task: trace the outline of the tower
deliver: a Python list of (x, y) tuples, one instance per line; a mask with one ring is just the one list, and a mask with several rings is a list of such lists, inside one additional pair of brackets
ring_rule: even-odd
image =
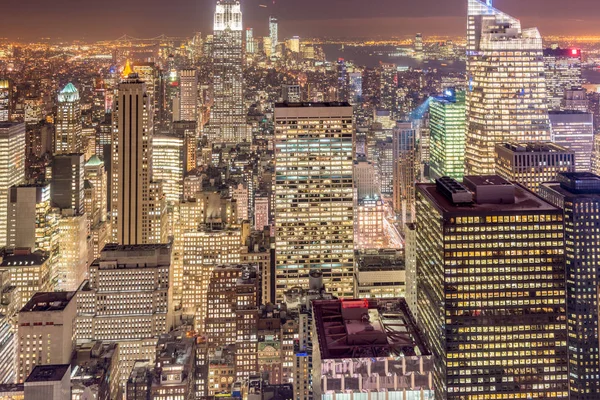
[(151, 144), (153, 128), (152, 121), (152, 108), (149, 97), (147, 96), (145, 83), (139, 79), (137, 74), (131, 74), (119, 84), (118, 95), (114, 102), (113, 121), (112, 166), (111, 210), (113, 225), (113, 241), (122, 244), (142, 244), (147, 242), (148, 216), (148, 208), (150, 185), (151, 163)]
[(237, 143), (249, 140), (243, 94), (243, 58), (242, 27), (242, 14), (239, 0), (218, 0), (214, 20), (213, 53), (213, 69), (214, 101), (211, 111), (209, 126), (209, 140), (219, 143)]
[(77, 153), (82, 151), (82, 127), (80, 101), (79, 92), (72, 83), (68, 83), (58, 94), (58, 106), (56, 119), (55, 138), (55, 154), (62, 154)]
[(466, 97), (467, 123), (465, 161), (466, 173), (477, 175), (494, 173), (494, 145), (508, 140), (527, 141), (549, 141), (549, 124), (547, 111), (542, 40), (540, 33), (536, 28), (522, 29), (520, 21), (492, 7), (489, 1), (485, 3), (479, 0), (468, 0), (467, 65), (468, 88)]
[(5, 246), (7, 243), (7, 227), (8, 219), (7, 215), (8, 205), (8, 195), (10, 187), (23, 183), (25, 176), (25, 150), (26, 146), (25, 133), (25, 123), (20, 123), (0, 122), (0, 246)]
[(277, 52), (278, 40), (278, 20), (276, 17), (270, 16), (269, 19), (269, 36), (271, 40), (271, 55), (272, 57), (276, 57)]

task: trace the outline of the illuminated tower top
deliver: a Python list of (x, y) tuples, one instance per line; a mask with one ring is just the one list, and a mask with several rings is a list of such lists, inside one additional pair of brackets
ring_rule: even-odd
[(58, 97), (58, 101), (62, 103), (67, 102), (74, 102), (79, 101), (80, 97), (79, 98), (79, 93), (75, 86), (71, 83), (69, 83), (59, 92)]
[(241, 6), (239, 0), (218, 0), (217, 2), (214, 20), (214, 31), (220, 31), (228, 29), (234, 31), (242, 31), (242, 17)]

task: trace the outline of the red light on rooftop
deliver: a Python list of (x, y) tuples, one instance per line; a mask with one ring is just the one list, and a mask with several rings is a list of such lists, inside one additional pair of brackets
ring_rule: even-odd
[(571, 54), (573, 55), (577, 55), (579, 54), (579, 50), (577, 49), (571, 49)]

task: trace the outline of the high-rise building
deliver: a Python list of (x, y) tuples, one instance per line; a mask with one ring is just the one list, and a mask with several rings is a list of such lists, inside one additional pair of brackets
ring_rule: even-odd
[(210, 140), (215, 142), (236, 143), (250, 140), (246, 122), (246, 113), (244, 100), (242, 24), (242, 14), (239, 0), (218, 0), (214, 20), (213, 55), (213, 87), (214, 99), (211, 111), (208, 134)]
[(278, 36), (278, 20), (275, 16), (270, 16), (269, 19), (269, 36), (271, 40), (270, 42), (271, 48), (271, 57), (276, 57), (277, 55), (277, 47), (279, 43)]
[(380, 198), (378, 182), (377, 183), (375, 166), (364, 157), (359, 157), (354, 163), (354, 179), (356, 191), (356, 196), (358, 200), (365, 199), (373, 199)]
[(85, 278), (87, 273), (88, 257), (87, 239), (89, 231), (89, 227), (86, 214), (75, 214), (72, 210), (63, 210), (58, 226), (59, 234), (59, 255), (57, 260), (56, 277), (56, 290), (65, 290), (69, 291), (76, 290)]
[(391, 138), (387, 138), (384, 140), (377, 140), (374, 149), (374, 157), (376, 170), (377, 174), (376, 179), (379, 185), (379, 191), (384, 197), (393, 195), (394, 158), (393, 155), (393, 142)]
[(54, 206), (62, 210), (71, 210), (78, 215), (83, 214), (84, 210), (84, 174), (85, 158), (84, 154), (80, 153), (70, 154), (64, 153), (56, 155), (53, 160), (51, 186), (51, 199)]
[(124, 245), (148, 243), (148, 222), (149, 212), (148, 208), (151, 172), (153, 126), (152, 121), (152, 106), (146, 92), (146, 84), (135, 75), (131, 74), (119, 84), (118, 94), (114, 102), (113, 119), (113, 131), (111, 177), (111, 205), (113, 241)]
[(146, 83), (146, 92), (150, 100), (150, 102), (153, 106), (153, 121), (154, 127), (158, 125), (162, 116), (161, 113), (164, 112), (165, 94), (164, 82), (160, 75), (160, 71), (154, 62), (136, 62), (131, 68), (131, 72), (138, 74), (139, 78)]
[(544, 58), (548, 103), (549, 109), (556, 110), (560, 110), (561, 106), (566, 90), (580, 87), (582, 83), (582, 63), (581, 50), (577, 48), (562, 49), (560, 48), (548, 48), (543, 51)]
[(152, 166), (153, 180), (158, 181), (162, 181), (163, 185), (164, 194), (168, 203), (173, 204), (179, 201), (183, 193), (184, 160), (184, 138), (178, 137), (173, 135), (162, 134), (153, 136), (152, 144), (153, 148), (152, 153)]
[(24, 123), (18, 123), (0, 122), (0, 246), (7, 245), (7, 228), (8, 219), (7, 215), (8, 205), (8, 196), (10, 187), (23, 183), (25, 178), (25, 166), (26, 136)]
[(465, 163), (466, 173), (474, 175), (486, 175), (494, 172), (494, 145), (509, 140), (526, 141), (549, 141), (549, 128), (547, 111), (542, 39), (540, 34), (536, 28), (522, 29), (520, 21), (492, 7), (491, 1), (468, 0), (467, 63), (467, 72), (468, 86), (466, 97), (467, 121)]
[(173, 124), (173, 128), (174, 136), (183, 140), (183, 161), (184, 175), (197, 168), (197, 152), (198, 142), (197, 129), (198, 123), (193, 121), (175, 121)]
[(80, 101), (80, 96), (78, 91), (72, 83), (68, 83), (58, 94), (58, 106), (55, 127), (55, 154), (63, 154), (78, 153), (82, 151), (82, 121)]
[(254, 54), (256, 51), (256, 42), (254, 38), (253, 32), (253, 28), (246, 28), (246, 33), (245, 37), (246, 41), (246, 53), (249, 54)]
[(301, 102), (302, 97), (301, 96), (301, 90), (300, 85), (282, 85), (282, 98), (283, 102), (287, 102), (294, 103)]
[(564, 210), (564, 229), (566, 248), (566, 301), (567, 313), (570, 397), (571, 400), (591, 400), (597, 398), (600, 391), (599, 345), (597, 336), (598, 326), (598, 310), (600, 273), (597, 267), (600, 250), (600, 232), (597, 227), (600, 214), (600, 176), (588, 173), (567, 173), (559, 174), (555, 182), (545, 183), (540, 186), (540, 196)]
[(394, 209), (400, 216), (401, 226), (413, 221), (415, 214), (415, 182), (417, 182), (417, 172), (419, 164), (416, 132), (411, 122), (398, 122), (396, 127), (393, 131), (393, 157), (394, 161), (393, 168), (393, 203)]
[(516, 186), (497, 176), (464, 176), (464, 186), (449, 178), (440, 178), (433, 184), (417, 184), (416, 244), (418, 321), (434, 356), (435, 368), (434, 380), (435, 399), (454, 400), (469, 398), (484, 398), (492, 394), (496, 399), (533, 398), (568, 399), (568, 387), (563, 224), (562, 211), (521, 186)]
[(339, 58), (337, 62), (336, 68), (337, 76), (337, 101), (344, 102), (348, 102), (348, 83), (349, 85), (347, 68), (345, 60), (343, 58)]
[(415, 57), (418, 59), (423, 59), (424, 57), (423, 37), (421, 33), (417, 33), (415, 36), (414, 43), (414, 47)]
[(353, 292), (354, 256), (353, 247), (353, 135), (353, 108), (347, 103), (304, 103), (298, 104), (282, 103), (275, 106), (275, 170), (274, 185), (276, 273), (275, 277), (277, 298), (281, 299), (284, 291), (296, 286), (307, 287), (309, 271), (316, 269), (321, 270), (328, 289), (339, 296), (351, 296)]
[(380, 63), (380, 84), (379, 92), (380, 92), (378, 109), (380, 110), (389, 111), (391, 116), (395, 115), (396, 109), (395, 105), (396, 95), (396, 90), (398, 86), (397, 68), (395, 64), (389, 63)]
[(24, 386), (24, 398), (31, 400), (61, 400), (70, 398), (71, 383), (70, 379), (71, 373), (71, 369), (70, 364), (65, 364), (37, 365), (25, 381)]
[(20, 294), (20, 300), (17, 309), (21, 309), (32, 297), (36, 292), (48, 292), (54, 290), (54, 285), (51, 274), (51, 265), (48, 253), (41, 250), (33, 252), (29, 249), (18, 248), (14, 252), (5, 256), (0, 264), (0, 272), (7, 272), (12, 285), (17, 287)]
[(93, 213), (98, 212), (98, 221), (107, 221), (107, 185), (108, 177), (105, 168), (105, 164), (98, 156), (94, 155), (84, 164), (84, 179), (90, 182), (94, 189), (95, 202), (95, 209)]
[(198, 121), (198, 78), (196, 69), (184, 69), (180, 71), (180, 120), (185, 121)]
[(85, 342), (97, 340), (109, 341), (136, 340), (157, 337), (170, 331), (172, 324), (172, 289), (170, 275), (172, 261), (171, 244), (135, 245), (123, 245), (109, 244), (101, 251), (101, 257), (93, 262), (89, 269), (89, 279), (83, 283), (77, 293), (77, 342)]
[(520, 143), (516, 142), (509, 142), (496, 145), (496, 173), (503, 178), (512, 182), (517, 182), (536, 194), (540, 185), (545, 182), (549, 182), (556, 179), (557, 174), (564, 172), (575, 172), (576, 155), (573, 151), (553, 143), (533, 142)]
[(561, 104), (561, 109), (567, 111), (571, 110), (580, 112), (585, 113), (589, 111), (589, 103), (586, 89), (581, 87), (577, 88), (565, 89), (563, 98)]
[(18, 382), (24, 382), (36, 365), (59, 364), (68, 364), (71, 360), (75, 342), (74, 338), (75, 332), (76, 303), (75, 292), (37, 292), (19, 312), (17, 370)]
[(594, 132), (593, 113), (569, 110), (567, 111), (551, 111), (549, 114), (551, 125), (551, 138), (552, 142), (568, 149), (575, 153), (575, 167), (577, 172), (590, 172), (594, 145)]
[(50, 199), (50, 184), (40, 185), (24, 185), (14, 186), (10, 188), (8, 200), (8, 240), (7, 245), (11, 247), (19, 247), (51, 251), (52, 247), (49, 243), (53, 240), (57, 240), (56, 234), (57, 222), (57, 215), (51, 212)]
[(465, 133), (466, 129), (465, 104), (465, 92), (448, 89), (443, 96), (433, 98), (430, 104), (429, 122), (430, 134), (430, 155), (429, 162), (431, 178), (436, 179), (443, 176), (447, 176), (460, 181), (464, 174)]
[(0, 122), (9, 122), (11, 119), (11, 112), (12, 90), (12, 86), (9, 80), (5, 79), (0, 79)]

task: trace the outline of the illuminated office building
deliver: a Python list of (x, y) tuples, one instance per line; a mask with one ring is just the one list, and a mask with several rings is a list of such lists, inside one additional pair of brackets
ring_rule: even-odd
[(417, 172), (419, 163), (418, 156), (417, 134), (411, 122), (398, 122), (396, 127), (393, 131), (393, 136), (392, 140), (393, 144), (393, 202), (394, 210), (400, 214), (401, 227), (405, 224), (413, 221), (415, 213), (415, 192), (414, 185), (417, 180)]
[(561, 103), (561, 109), (567, 111), (571, 110), (586, 113), (589, 111), (589, 103), (586, 89), (581, 87), (577, 88), (567, 89), (564, 92), (564, 96)]
[(82, 284), (77, 293), (77, 342), (82, 343), (97, 340), (107, 341), (138, 340), (157, 337), (172, 330), (172, 291), (170, 275), (172, 260), (170, 244), (135, 245), (123, 245), (109, 244), (102, 250), (100, 258), (94, 261), (89, 267), (89, 279)]
[(193, 121), (175, 121), (173, 124), (173, 128), (174, 136), (183, 140), (183, 161), (184, 175), (197, 168), (197, 152), (198, 142), (197, 129), (198, 123)]
[(274, 57), (278, 55), (277, 52), (277, 47), (279, 43), (278, 36), (278, 20), (276, 17), (270, 16), (269, 19), (269, 36), (271, 40), (270, 42), (271, 48), (271, 57)]
[(376, 170), (374, 165), (364, 157), (357, 157), (357, 161), (354, 161), (354, 178), (357, 200), (368, 199), (373, 199), (381, 197), (379, 193), (379, 188), (376, 176)]
[(424, 57), (423, 37), (421, 33), (417, 33), (415, 36), (414, 43), (414, 47), (415, 57), (418, 59), (423, 59)]
[(118, 94), (115, 100), (112, 116), (113, 120), (113, 131), (111, 176), (111, 205), (113, 241), (122, 244), (143, 244), (149, 242), (148, 222), (149, 212), (149, 198), (152, 152), (152, 136), (153, 132), (152, 115), (152, 107), (150, 99), (146, 93), (146, 84), (135, 75), (131, 74), (119, 84)]
[(162, 134), (153, 136), (152, 144), (153, 148), (152, 153), (152, 168), (153, 180), (158, 181), (162, 181), (164, 193), (168, 203), (173, 204), (179, 201), (183, 191), (184, 161), (184, 139), (173, 135)]
[(568, 398), (567, 341), (564, 259), (563, 211), (520, 186), (513, 185), (499, 176), (464, 176), (464, 186), (449, 178), (438, 179), (435, 184), (417, 184), (416, 246), (418, 322), (435, 357), (435, 398), (440, 400), (487, 399)]
[(24, 123), (16, 123), (0, 122), (0, 246), (7, 245), (7, 228), (8, 218), (7, 214), (8, 206), (8, 196), (10, 187), (23, 183), (25, 179), (25, 164), (26, 136)]
[(160, 72), (159, 69), (154, 62), (136, 62), (131, 68), (131, 72), (138, 74), (139, 78), (146, 83), (146, 92), (150, 100), (150, 102), (153, 106), (153, 123), (156, 127), (161, 117), (160, 113), (163, 111), (164, 105), (164, 88), (162, 87), (164, 83), (160, 76)]
[(271, 210), (271, 197), (267, 194), (258, 194), (258, 192), (255, 196), (254, 213), (254, 229), (257, 231), (263, 230), (266, 226), (270, 226), (271, 216), (270, 218)]
[(592, 113), (568, 110), (570, 111), (553, 111), (549, 113), (551, 125), (551, 138), (552, 142), (568, 149), (575, 153), (575, 167), (577, 172), (591, 172), (592, 157), (594, 146), (594, 118)]
[(198, 78), (196, 69), (184, 69), (180, 71), (180, 120), (185, 121), (198, 121)]
[(600, 232), (597, 227), (600, 213), (600, 176), (589, 173), (561, 173), (555, 182), (541, 184), (540, 196), (563, 209), (565, 225), (564, 229), (566, 246), (566, 282), (569, 370), (570, 400), (590, 400), (598, 398), (600, 390), (600, 374), (598, 333), (598, 310), (600, 273), (597, 267), (600, 254)]
[(348, 102), (348, 83), (349, 85), (348, 76), (346, 63), (343, 58), (338, 58), (336, 67), (337, 77), (337, 101), (344, 102)]
[(8, 241), (7, 245), (11, 247), (18, 247), (44, 250), (49, 252), (53, 248), (51, 241), (56, 240), (57, 216), (55, 212), (53, 214), (50, 203), (50, 184), (43, 185), (39, 185), (24, 185), (14, 186), (10, 188), (8, 199)]
[(309, 271), (315, 269), (322, 270), (328, 290), (340, 296), (351, 296), (353, 288), (353, 140), (354, 131), (351, 106), (347, 103), (304, 103), (298, 104), (282, 103), (275, 106), (275, 154), (274, 203), (276, 250), (276, 288), (277, 298), (281, 299), (284, 291), (296, 286), (306, 287)]
[(94, 154), (84, 165), (84, 178), (91, 183), (94, 189), (94, 194), (95, 198), (94, 200), (95, 208), (93, 213), (98, 213), (98, 221), (107, 221), (107, 182), (108, 178), (105, 169), (105, 163)]
[(24, 382), (36, 365), (59, 364), (70, 364), (75, 342), (75, 331), (76, 303), (75, 292), (37, 292), (20, 311), (19, 316), (17, 359), (17, 368), (18, 382)]
[(580, 87), (582, 83), (582, 59), (581, 50), (577, 48), (562, 49), (560, 48), (548, 48), (543, 51), (544, 59), (546, 83), (547, 88), (548, 106), (550, 110), (560, 110), (563, 99), (566, 91), (571, 89)]
[(51, 266), (48, 253), (41, 250), (37, 250), (33, 252), (29, 249), (15, 249), (14, 252), (5, 256), (0, 264), (0, 272), (7, 272), (12, 286), (16, 287), (20, 293), (20, 300), (17, 309), (21, 309), (32, 297), (36, 292), (48, 292), (54, 290), (54, 285), (51, 279)]
[(286, 45), (287, 49), (291, 51), (293, 53), (300, 53), (300, 38), (297, 36), (293, 36), (293, 37), (289, 39), (286, 41)]
[(385, 211), (384, 203), (379, 197), (358, 199), (355, 208), (355, 222), (354, 242), (355, 249), (372, 249), (385, 247), (386, 243), (386, 234), (384, 225)]
[(57, 275), (56, 290), (64, 290), (69, 291), (76, 290), (84, 279), (86, 278), (88, 261), (88, 255), (87, 240), (89, 227), (86, 214), (74, 214), (71, 210), (63, 210), (58, 226), (59, 234), (59, 256), (57, 262)]
[(78, 153), (82, 151), (82, 121), (80, 101), (80, 96), (78, 91), (72, 83), (68, 83), (58, 94), (58, 106), (55, 124), (55, 154), (63, 154)]
[(64, 153), (55, 155), (52, 164), (51, 193), (51, 199), (54, 206), (62, 210), (71, 210), (76, 214), (83, 214), (84, 210), (84, 175), (85, 157), (83, 153), (68, 154)]
[(208, 138), (214, 142), (237, 143), (250, 140), (249, 133), (246, 123), (246, 113), (244, 101), (242, 23), (242, 14), (239, 0), (218, 0), (214, 20), (213, 55), (213, 87), (214, 99), (208, 129)]
[(287, 102), (294, 103), (301, 102), (302, 97), (301, 94), (301, 89), (300, 85), (282, 85), (282, 98), (283, 102)]
[(5, 79), (0, 79), (0, 123), (5, 122), (9, 122), (11, 119), (11, 112), (12, 90), (12, 86), (9, 80)]
[(373, 153), (377, 175), (375, 179), (379, 184), (379, 191), (384, 197), (393, 195), (394, 160), (393, 153), (393, 142), (391, 138), (387, 138), (384, 140), (377, 140), (374, 149)]
[(575, 172), (576, 154), (572, 151), (553, 143), (533, 142), (522, 143), (514, 142), (496, 144), (496, 173), (503, 178), (512, 182), (517, 182), (537, 194), (540, 185), (545, 182), (554, 181), (558, 173), (567, 172)]
[(476, 175), (492, 174), (495, 170), (494, 149), (495, 144), (510, 140), (525, 141), (549, 141), (549, 129), (546, 99), (546, 88), (541, 34), (536, 28), (522, 29), (520, 21), (492, 7), (490, 1), (468, 0), (467, 65), (468, 87), (466, 95), (467, 122), (465, 164), (465, 173)]
[(430, 135), (430, 156), (429, 160), (430, 170), (430, 177), (436, 179), (443, 176), (447, 176), (460, 181), (464, 174), (465, 132), (466, 128), (465, 105), (465, 91), (455, 91), (448, 89), (444, 96), (434, 97), (430, 103), (429, 121)]
[(246, 41), (246, 54), (254, 54), (256, 51), (256, 42), (254, 38), (253, 32), (253, 28), (246, 28), (246, 33), (245, 37)]
[(398, 85), (397, 68), (395, 64), (389, 63), (380, 63), (380, 86), (379, 91), (380, 93), (378, 110), (389, 111), (391, 116), (394, 116), (397, 110), (395, 108), (396, 92)]

